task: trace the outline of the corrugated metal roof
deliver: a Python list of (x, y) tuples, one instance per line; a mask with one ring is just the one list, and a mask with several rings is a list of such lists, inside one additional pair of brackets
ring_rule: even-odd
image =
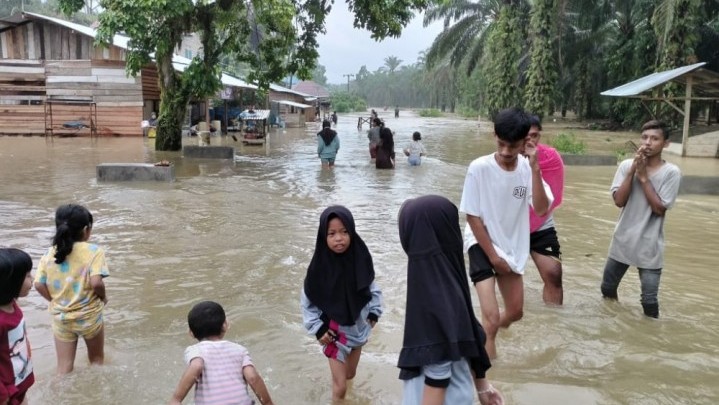
[(620, 86), (600, 93), (605, 96), (626, 97), (638, 97), (643, 93), (656, 87), (663, 84), (678, 78), (686, 74), (694, 71), (707, 64), (705, 62), (698, 63), (662, 72), (656, 72)]
[(248, 110), (246, 110), (241, 113), (240, 112), (239, 118), (243, 120), (263, 120), (268, 118), (271, 112), (270, 110), (263, 110), (257, 109), (252, 112), (251, 114)]
[(292, 106), (300, 108), (309, 108), (313, 106), (305, 104), (304, 104), (291, 101), (287, 100), (272, 100), (272, 102), (275, 102), (279, 104)]
[[(73, 30), (90, 37), (95, 38), (98, 31), (90, 27), (56, 18), (29, 12), (25, 12), (24, 14), (40, 19), (46, 20)], [(242, 80), (229, 75), (223, 72), (221, 81), (225, 86), (239, 87), (251, 89), (257, 89), (257, 86), (249, 84)], [(173, 67), (178, 71), (183, 72), (191, 62), (190, 59), (177, 55), (173, 55)], [(127, 50), (130, 38), (120, 34), (116, 34), (113, 38), (113, 45), (123, 49)], [(154, 59), (154, 55), (150, 56)]]

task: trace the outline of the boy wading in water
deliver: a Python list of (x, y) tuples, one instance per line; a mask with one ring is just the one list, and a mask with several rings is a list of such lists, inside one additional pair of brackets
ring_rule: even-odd
[[(497, 152), (475, 159), (468, 168), (459, 210), (466, 214), (467, 224), (464, 234), (464, 249), (468, 252), (470, 265), (470, 277), (475, 286), (481, 306), (482, 320), (487, 336), (485, 346), (490, 358), (496, 357), (495, 339), (499, 327), (506, 327), (523, 317), (523, 283), (522, 276), (530, 251), (529, 205), (533, 207), (537, 215), (545, 215), (553, 200), (551, 191), (542, 178), (537, 157), (536, 143), (528, 138), (531, 118), (519, 108), (501, 110), (494, 120), (494, 129)], [(495, 280), (504, 301), (504, 312), (500, 313), (495, 291)], [(527, 157), (520, 156), (522, 150)]]
[(666, 211), (674, 204), (680, 184), (681, 172), (676, 165), (666, 162), (662, 158), (662, 151), (669, 143), (669, 129), (662, 121), (652, 120), (643, 125), (641, 135), (641, 144), (633, 159), (626, 159), (619, 166), (611, 186), (612, 197), (616, 206), (622, 208), (609, 249), (608, 257), (604, 270), (601, 288), (602, 295), (606, 298), (617, 299), (617, 288), (622, 278), (630, 265), (638, 268), (641, 287), (641, 302), (644, 314), (657, 319), (659, 313), (658, 292), (663, 260), (664, 242), (663, 227)]

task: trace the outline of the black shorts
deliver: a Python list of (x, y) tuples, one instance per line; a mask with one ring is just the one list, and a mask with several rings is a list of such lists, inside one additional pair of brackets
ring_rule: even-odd
[(552, 227), (547, 229), (539, 231), (536, 231), (530, 234), (530, 251), (546, 256), (551, 256), (561, 261), (561, 255), (560, 246), (555, 228)]
[(496, 276), (496, 274), (486, 254), (478, 244), (474, 244), (469, 250), (468, 252), (470, 267), (470, 278), (473, 283), (476, 283)]

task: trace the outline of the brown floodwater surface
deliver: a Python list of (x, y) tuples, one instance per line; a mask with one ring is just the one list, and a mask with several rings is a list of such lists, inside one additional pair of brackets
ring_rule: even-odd
[[(111, 277), (106, 279), (109, 301), (106, 311), (106, 367), (88, 367), (84, 343), (79, 345), (75, 373), (60, 379), (54, 377), (55, 355), (47, 305), (35, 290), (19, 301), (26, 316), (37, 382), (29, 391), (30, 404), (167, 404), (183, 371), (183, 350), (194, 342), (188, 334), (186, 315), (193, 304), (206, 298), (220, 302), (226, 310), (231, 327), (225, 338), (246, 345), (276, 404), (327, 404), (331, 399), (330, 371), (317, 343), (303, 329), (298, 295), (313, 251), (320, 212), (330, 204), (345, 204), (354, 214), (358, 230), (373, 254), (378, 283), (384, 292), (385, 312), (363, 351), (357, 375), (349, 390), (346, 405), (399, 404), (402, 387), (395, 364), (402, 343), (405, 297), (405, 258), (398, 239), (397, 212), (404, 199), (430, 193), (445, 195), (458, 205), (467, 165), (472, 159), (492, 151), (491, 124), (445, 118), (424, 119), (402, 110), (400, 119), (386, 117), (386, 124), (396, 132), (397, 170), (377, 171), (368, 159), (366, 132), (356, 130), (357, 115), (340, 115), (337, 129), (342, 143), (334, 171), (322, 170), (316, 152), (316, 123), (304, 129), (272, 130), (269, 149), (240, 145), (228, 137), (212, 137), (212, 143), (237, 146), (236, 162), (182, 159), (180, 152), (155, 153), (150, 138), (59, 138), (51, 142), (41, 137), (0, 137), (0, 245), (28, 250), (36, 266), (54, 234), (54, 209), (71, 201), (87, 206), (96, 218), (91, 241), (106, 248)], [(642, 315), (637, 271), (631, 268), (619, 289), (620, 302), (603, 302), (598, 289), (609, 242), (619, 211), (611, 201), (608, 189), (616, 167), (568, 167), (566, 171), (565, 201), (555, 215), (564, 261), (564, 307), (548, 307), (542, 303), (542, 282), (531, 264), (525, 273), (525, 318), (498, 334), (498, 357), (488, 375), (511, 404), (719, 404), (719, 319), (717, 313), (719, 196), (681, 195), (665, 220), (666, 252), (660, 295), (660, 320), (649, 320)], [(177, 178), (173, 183), (96, 183), (96, 164), (107, 162), (154, 162), (164, 159), (174, 162)], [(409, 167), (401, 151), (415, 129), (421, 132), (428, 155), (419, 167)], [(719, 175), (718, 159), (680, 159), (666, 154), (688, 174)], [(639, 134), (585, 132), (575, 129), (573, 133), (587, 136), (607, 150), (616, 150)], [(560, 132), (560, 127), (548, 125), (544, 135), (548, 138)], [(197, 144), (197, 138), (184, 138), (185, 144)]]

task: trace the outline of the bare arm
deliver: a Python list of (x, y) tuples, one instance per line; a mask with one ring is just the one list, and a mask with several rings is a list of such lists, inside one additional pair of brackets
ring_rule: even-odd
[(107, 303), (107, 299), (104, 282), (103, 281), (103, 277), (100, 275), (94, 275), (90, 277), (90, 283), (94, 293), (104, 302), (102, 303)]
[(190, 361), (190, 363), (181, 378), (170, 402), (168, 403), (171, 405), (177, 405), (181, 404), (193, 386), (194, 386), (201, 375), (204, 365), (203, 358), (197, 357)]
[(624, 207), (628, 200), (632, 187), (632, 183), (634, 176), (637, 171), (638, 165), (644, 165), (644, 159), (640, 149), (636, 154), (633, 162), (629, 170), (625, 177), (620, 186), (613, 194), (613, 198), (616, 206), (620, 208)]
[(545, 191), (540, 169), (536, 153), (536, 144), (532, 141), (527, 141), (525, 145), (525, 153), (528, 157), (532, 173), (532, 206), (535, 213), (539, 216), (544, 216), (549, 211), (549, 200)]
[(486, 254), (495, 270), (499, 273), (510, 273), (511, 269), (504, 259), (499, 256), (493, 246), (491, 239), (481, 218), (473, 215), (467, 214), (467, 221), (477, 241), (479, 246)]
[(50, 294), (46, 284), (38, 282), (34, 282), (34, 286), (36, 290), (44, 298), (48, 301), (52, 301), (52, 298)]
[(637, 166), (636, 174), (647, 201), (651, 208), (653, 213), (658, 216), (664, 216), (666, 212), (666, 208), (658, 194), (649, 180), (646, 168), (646, 164), (641, 164)]
[(273, 402), (271, 398), (268, 390), (262, 378), (257, 371), (254, 366), (245, 366), (242, 371), (245, 379), (253, 390), (259, 401), (263, 405), (273, 405)]

